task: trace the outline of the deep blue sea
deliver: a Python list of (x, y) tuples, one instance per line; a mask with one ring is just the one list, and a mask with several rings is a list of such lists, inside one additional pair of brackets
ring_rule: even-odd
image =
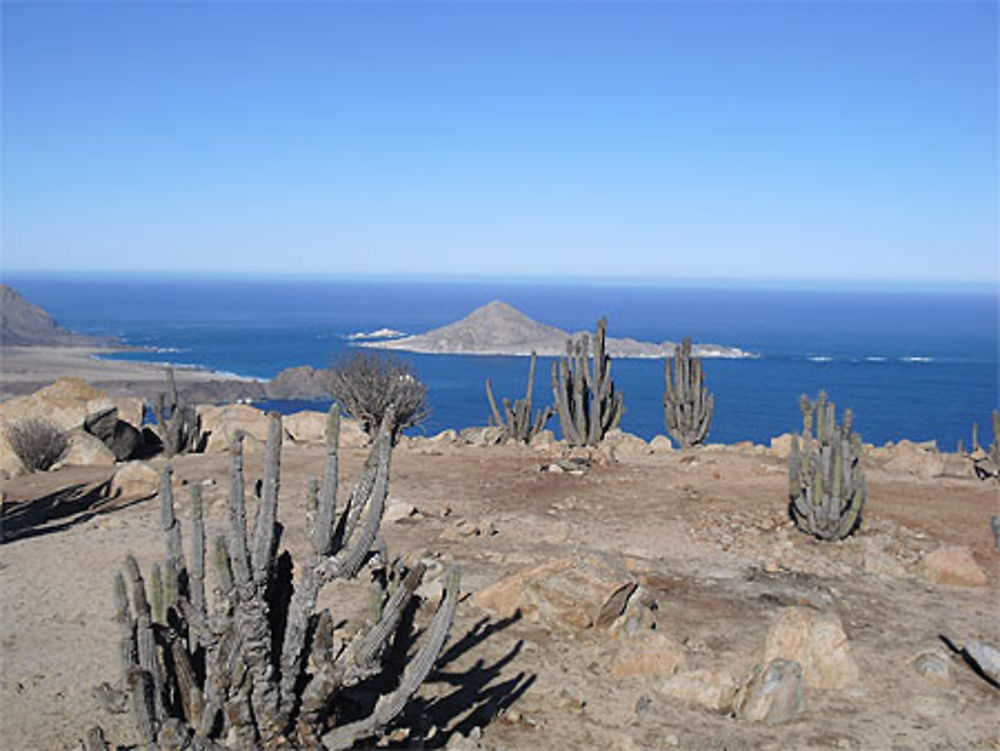
[[(660, 286), (522, 283), (226, 279), (183, 279), (42, 277), (6, 275), (5, 280), (67, 327), (82, 333), (119, 336), (125, 343), (154, 349), (120, 357), (192, 365), (267, 379), (287, 367), (306, 364), (322, 368), (351, 345), (346, 335), (387, 327), (415, 334), (456, 320), (493, 298), (509, 302), (536, 320), (570, 330), (592, 329), (600, 315), (609, 317), (609, 335), (659, 341), (683, 339), (737, 346), (761, 355), (753, 360), (706, 360), (706, 381), (717, 402), (709, 441), (730, 443), (749, 439), (758, 442), (800, 427), (799, 395), (825, 389), (838, 406), (854, 408), (856, 429), (869, 442), (936, 439), (942, 448), (953, 450), (960, 439), (968, 446), (973, 422), (979, 422), (981, 443), (988, 443), (991, 410), (998, 405), (998, 296), (996, 291), (827, 290), (738, 286)], [(486, 424), (488, 411), (483, 382), (490, 376), (497, 396), (520, 396), (524, 389), (528, 360), (518, 357), (417, 355), (401, 353), (427, 385), (433, 414), (416, 433)], [(615, 359), (611, 370), (627, 406), (622, 428), (647, 438), (663, 431), (663, 361)], [(536, 384), (535, 405), (551, 402), (550, 359), (541, 358)], [(304, 407), (300, 404), (276, 404), (284, 412)], [(557, 418), (548, 425), (558, 432)]]

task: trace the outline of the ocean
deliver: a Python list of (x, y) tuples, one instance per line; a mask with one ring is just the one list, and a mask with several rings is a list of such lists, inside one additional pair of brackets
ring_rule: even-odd
[[(457, 320), (489, 300), (502, 299), (539, 321), (571, 331), (592, 330), (598, 317), (607, 316), (609, 335), (659, 341), (683, 339), (735, 346), (760, 355), (752, 360), (705, 360), (706, 383), (715, 396), (715, 413), (709, 442), (767, 441), (769, 437), (800, 428), (799, 396), (825, 390), (838, 407), (854, 409), (856, 430), (869, 442), (936, 440), (941, 448), (953, 451), (959, 441), (969, 446), (972, 422), (979, 422), (980, 443), (989, 444), (991, 411), (998, 406), (998, 293), (989, 290), (833, 289), (704, 284), (670, 286), (619, 284), (232, 278), (228, 279), (52, 277), (6, 274), (4, 281), (50, 312), (65, 327), (82, 333), (113, 336), (147, 351), (122, 353), (118, 358), (190, 365), (265, 379), (298, 364), (324, 367), (352, 346), (348, 335), (386, 327), (414, 334)], [(497, 397), (523, 395), (529, 360), (516, 357), (399, 354), (428, 386), (432, 415), (413, 434), (487, 424), (488, 409), (483, 383), (490, 377)], [(663, 432), (663, 360), (614, 360), (611, 371), (627, 406), (621, 427), (646, 439)], [(551, 402), (550, 358), (540, 358), (534, 396), (537, 407)], [(275, 402), (264, 405), (287, 413), (302, 408), (325, 408), (326, 404)], [(553, 417), (548, 426), (558, 432), (558, 419)]]

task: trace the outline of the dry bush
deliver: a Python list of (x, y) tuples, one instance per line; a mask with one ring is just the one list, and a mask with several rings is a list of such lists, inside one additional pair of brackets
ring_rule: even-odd
[(418, 379), (410, 366), (391, 355), (379, 352), (361, 351), (342, 358), (335, 362), (331, 369), (329, 389), (333, 397), (350, 416), (360, 420), (367, 435), (374, 438), (381, 422), (391, 404), (395, 408), (395, 418), (391, 429), (394, 440), (402, 429), (420, 423), (429, 413), (426, 386)]
[(36, 417), (9, 424), (5, 430), (5, 436), (12, 449), (29, 471), (45, 471), (58, 461), (69, 447), (65, 434), (49, 421)]

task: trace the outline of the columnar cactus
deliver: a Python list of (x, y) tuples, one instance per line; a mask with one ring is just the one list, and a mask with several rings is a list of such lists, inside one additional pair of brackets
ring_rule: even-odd
[(665, 390), (663, 400), (666, 429), (682, 448), (703, 444), (710, 428), (714, 407), (714, 398), (704, 385), (704, 372), (701, 360), (691, 356), (691, 338), (686, 338), (675, 349), (673, 358), (665, 361)]
[(862, 451), (861, 438), (851, 430), (853, 417), (850, 410), (845, 410), (842, 427), (837, 425), (835, 406), (822, 391), (815, 403), (802, 395), (803, 430), (801, 436), (793, 434), (789, 464), (789, 513), (798, 528), (820, 539), (837, 540), (849, 536), (860, 526), (867, 495), (866, 480), (859, 461)]
[(523, 443), (527, 443), (544, 428), (552, 413), (550, 406), (537, 410), (532, 417), (532, 396), (536, 363), (536, 352), (531, 352), (527, 389), (523, 399), (516, 399), (512, 406), (508, 397), (503, 399), (504, 412), (502, 416), (493, 394), (490, 380), (486, 379), (486, 391), (492, 414), (491, 419), (494, 424), (503, 428), (502, 441), (511, 439)]
[(589, 355), (590, 338), (586, 335), (575, 341), (567, 341), (567, 356), (553, 361), (552, 374), (552, 385), (556, 408), (564, 438), (570, 446), (597, 446), (608, 431), (617, 426), (624, 412), (622, 392), (616, 392), (610, 373), (610, 358), (605, 352), (606, 318), (601, 318), (597, 324), (597, 330), (593, 340), (594, 346), (593, 359)]
[[(126, 558), (126, 574), (118, 573), (114, 583), (115, 618), (120, 628), (119, 655), (123, 679), (144, 749), (345, 749), (375, 734), (398, 714), (429, 673), (441, 651), (454, 616), (459, 584), (458, 566), (445, 574), (444, 595), (419, 648), (388, 692), (380, 696), (367, 716), (359, 717), (351, 686), (385, 684), (368, 680), (387, 670), (386, 650), (425, 572), (422, 564), (410, 569), (381, 560), (372, 612), (356, 632), (342, 633), (341, 615), (315, 609), (321, 588), (334, 579), (353, 579), (367, 561), (379, 559), (374, 550), (388, 490), (393, 415), (387, 414), (358, 481), (342, 513), (336, 514), (338, 415), (335, 407), (329, 416), (324, 485), (309, 481), (306, 523), (311, 548), (293, 588), (290, 553), (277, 554), (282, 528), (277, 521), (281, 432), (280, 417), (271, 414), (263, 485), (252, 533), (247, 530), (241, 433), (232, 440), (227, 534), (216, 537), (207, 564), (216, 573), (212, 604), (205, 592), (206, 545), (201, 498), (197, 484), (192, 491), (193, 542), (189, 561), (184, 557), (179, 520), (175, 516), (169, 465), (161, 477), (161, 517), (166, 539), (166, 560), (162, 570), (154, 566), (150, 594), (134, 556)], [(88, 749), (107, 748), (99, 731), (90, 732)]]
[(183, 403), (178, 394), (173, 368), (167, 368), (167, 375), (169, 396), (161, 392), (153, 408), (156, 420), (155, 431), (168, 457), (197, 450), (203, 436), (201, 429), (201, 420), (193, 406)]

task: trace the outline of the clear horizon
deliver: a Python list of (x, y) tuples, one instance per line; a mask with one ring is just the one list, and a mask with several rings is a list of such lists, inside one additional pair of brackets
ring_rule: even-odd
[(724, 3), (617, 4), (50, 4), (3, 4), (3, 274), (45, 273), (442, 279), (552, 283), (991, 287), (999, 281), (997, 7), (996, 3)]

